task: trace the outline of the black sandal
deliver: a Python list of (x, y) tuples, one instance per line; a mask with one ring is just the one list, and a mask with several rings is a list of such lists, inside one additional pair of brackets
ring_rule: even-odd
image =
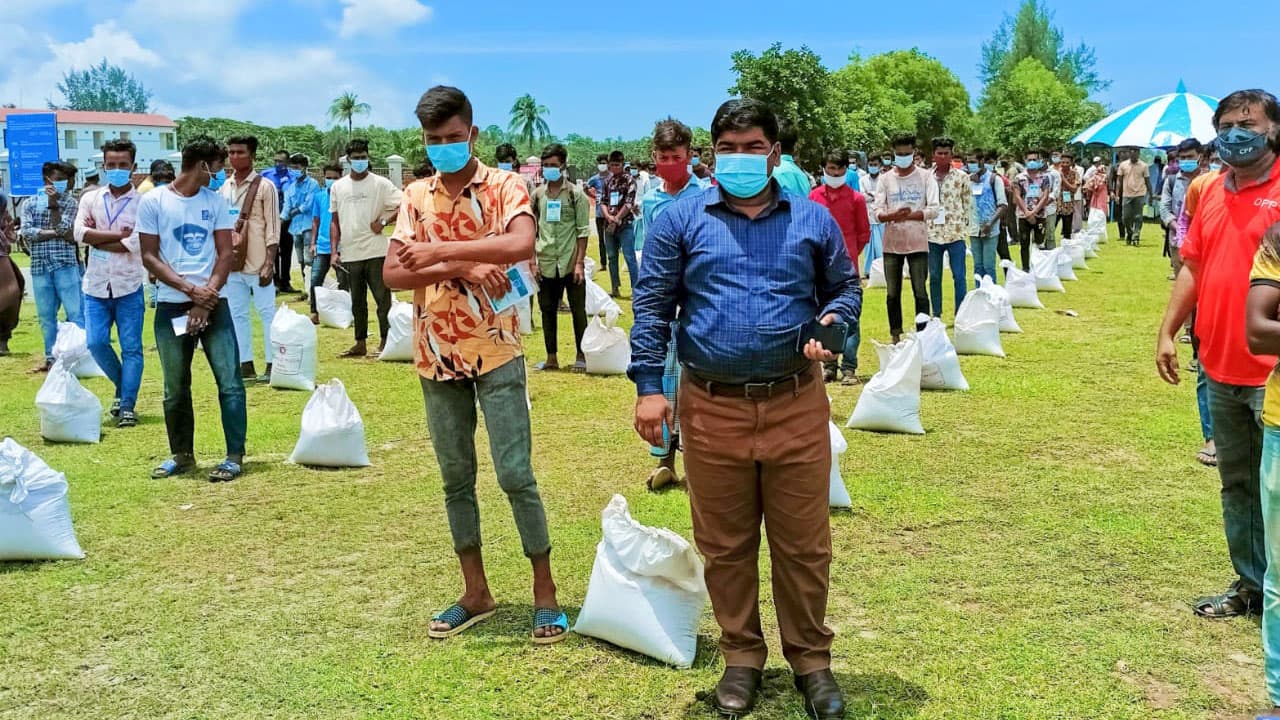
[(1222, 619), (1247, 615), (1260, 609), (1261, 605), (1260, 599), (1256, 594), (1241, 592), (1236, 582), (1223, 594), (1203, 597), (1196, 600), (1193, 606), (1193, 610), (1196, 615), (1211, 619)]

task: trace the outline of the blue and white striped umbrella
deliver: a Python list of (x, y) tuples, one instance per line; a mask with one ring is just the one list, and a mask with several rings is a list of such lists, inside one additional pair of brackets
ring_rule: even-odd
[(1071, 143), (1098, 144), (1115, 147), (1167, 148), (1193, 137), (1206, 144), (1216, 137), (1211, 118), (1220, 100), (1211, 96), (1188, 93), (1180, 81), (1176, 92), (1144, 100), (1126, 107), (1093, 125), (1072, 139)]

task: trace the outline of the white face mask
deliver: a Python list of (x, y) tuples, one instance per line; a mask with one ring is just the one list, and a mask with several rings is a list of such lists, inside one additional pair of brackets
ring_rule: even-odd
[(844, 186), (846, 183), (846, 179), (845, 175), (833, 176), (824, 173), (823, 177), (823, 181), (828, 187), (837, 188)]
[(894, 155), (894, 165), (899, 168), (906, 169), (911, 167), (914, 163), (914, 155)]
[(598, 164), (597, 167), (598, 172), (602, 173), (607, 172), (608, 168), (607, 164)]

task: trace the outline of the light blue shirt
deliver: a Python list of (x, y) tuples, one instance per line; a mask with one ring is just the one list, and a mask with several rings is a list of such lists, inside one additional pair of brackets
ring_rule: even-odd
[(807, 198), (812, 187), (808, 176), (795, 162), (791, 155), (784, 154), (781, 157), (779, 166), (773, 170), (772, 176), (778, 183), (782, 189), (797, 195)]
[(710, 182), (691, 175), (689, 180), (683, 188), (673, 195), (665, 191), (665, 181), (660, 180), (647, 191), (641, 200), (642, 216), (646, 228), (651, 228), (657, 219), (671, 203), (678, 199), (695, 194), (711, 186)]
[(290, 219), (288, 229), (292, 235), (298, 235), (311, 230), (314, 213), (312, 209), (314, 194), (321, 188), (318, 182), (307, 174), (285, 185), (284, 215)]
[(319, 225), (315, 240), (317, 254), (331, 254), (330, 226), (331, 222), (330, 197), (329, 188), (318, 185), (312, 197), (311, 216), (319, 219)]

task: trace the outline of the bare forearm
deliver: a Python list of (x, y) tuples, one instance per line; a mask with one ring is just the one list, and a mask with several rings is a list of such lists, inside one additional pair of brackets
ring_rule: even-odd
[(83, 242), (88, 245), (98, 247), (114, 243), (118, 244), (123, 238), (121, 232), (117, 231), (108, 231), (86, 228), (83, 234)]
[(112, 241), (92, 245), (95, 249), (109, 252), (120, 253), (127, 253), (132, 251), (120, 241)]
[(532, 234), (520, 232), (504, 234), (466, 242), (454, 242), (440, 243), (441, 263), (462, 261), (502, 265), (520, 262), (529, 258), (533, 254), (535, 242)]
[(461, 277), (474, 263), (464, 262), (448, 262), (435, 265), (421, 271), (411, 271), (398, 264), (384, 264), (384, 283), (390, 288), (398, 290), (414, 290)]
[(1161, 337), (1174, 338), (1195, 306), (1197, 293), (1195, 276), (1189, 268), (1184, 266), (1178, 275), (1161, 325), (1160, 332)]

